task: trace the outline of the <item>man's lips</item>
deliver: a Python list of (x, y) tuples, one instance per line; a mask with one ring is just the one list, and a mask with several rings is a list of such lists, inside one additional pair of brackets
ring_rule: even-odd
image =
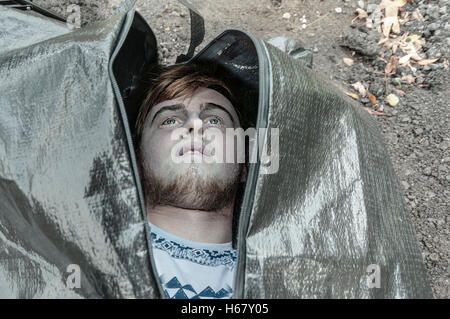
[(204, 146), (206, 145), (199, 141), (189, 141), (183, 144), (182, 144), (177, 153), (178, 156), (191, 155), (189, 154), (194, 155), (196, 154), (210, 157), (211, 153), (208, 147)]

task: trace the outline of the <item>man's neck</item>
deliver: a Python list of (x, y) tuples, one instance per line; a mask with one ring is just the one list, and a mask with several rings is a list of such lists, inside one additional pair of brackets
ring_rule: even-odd
[(226, 243), (232, 241), (232, 219), (234, 203), (218, 211), (206, 211), (185, 209), (172, 206), (156, 206), (152, 208), (147, 207), (147, 219), (154, 225), (171, 234), (191, 241), (207, 243)]

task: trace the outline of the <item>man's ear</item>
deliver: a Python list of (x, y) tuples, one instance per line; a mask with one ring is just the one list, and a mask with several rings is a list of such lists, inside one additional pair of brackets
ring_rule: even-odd
[(247, 176), (247, 168), (245, 164), (243, 164), (243, 167), (241, 171), (241, 177), (240, 182), (246, 182)]

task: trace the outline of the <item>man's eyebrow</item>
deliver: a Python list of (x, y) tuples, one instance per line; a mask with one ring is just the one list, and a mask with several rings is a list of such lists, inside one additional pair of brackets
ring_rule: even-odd
[(155, 113), (151, 121), (151, 125), (152, 124), (154, 119), (161, 113), (167, 111), (175, 111), (184, 110), (184, 113), (187, 113), (187, 111), (184, 104), (173, 104), (175, 105), (171, 105), (165, 106), (163, 107)]
[(205, 103), (201, 105), (201, 112), (202, 112), (215, 109), (220, 109), (228, 114), (229, 118), (231, 119), (234, 124), (235, 122), (231, 114), (227, 109), (220, 105), (213, 103)]

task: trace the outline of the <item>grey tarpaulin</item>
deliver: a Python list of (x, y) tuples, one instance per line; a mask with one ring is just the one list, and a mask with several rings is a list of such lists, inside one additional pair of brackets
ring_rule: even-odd
[(306, 50), (303, 44), (298, 40), (288, 38), (284, 36), (280, 36), (269, 39), (267, 42), (276, 47), (282, 51), (288, 54), (293, 58), (297, 60), (303, 61), (308, 67), (312, 68), (313, 62), (313, 54), (310, 50)]
[[(0, 122), (0, 297), (44, 298), (85, 297), (95, 298), (140, 297), (156, 296), (156, 286), (152, 277), (145, 224), (131, 159), (129, 143), (119, 107), (120, 96), (115, 95), (115, 83), (110, 71), (113, 54), (128, 34), (137, 37), (141, 21), (131, 13), (118, 14), (108, 21), (72, 32), (64, 24), (0, 6)], [(79, 265), (81, 272), (81, 286), (72, 290), (65, 284), (72, 271), (71, 264)], [(141, 65), (144, 60), (137, 52), (136, 57)], [(133, 80), (123, 75), (119, 82)], [(151, 39), (139, 43), (152, 45)], [(136, 30), (130, 31), (132, 22)], [(130, 70), (137, 68), (130, 63)]]
[[(144, 20), (133, 11), (120, 10), (110, 20), (71, 32), (63, 24), (0, 7), (0, 297), (164, 298), (155, 276), (141, 189), (133, 147), (133, 124), (139, 99), (137, 86), (144, 69), (155, 62), (155, 39)], [(219, 64), (227, 78), (233, 80), (243, 99), (242, 107), (252, 125), (258, 127), (279, 128), (280, 148), (279, 171), (274, 174), (262, 174), (264, 167), (258, 163), (249, 165), (247, 182), (236, 210), (236, 225), (238, 257), (234, 298), (411, 298), (432, 297), (414, 233), (404, 207), (401, 191), (374, 120), (363, 110), (298, 61), (270, 45), (241, 31), (229, 30), (215, 39), (193, 58)], [(71, 264), (79, 265), (82, 275), (80, 288), (71, 289), (67, 284), (67, 267)], [(366, 269), (374, 263), (380, 267), (380, 288), (368, 288)]]

